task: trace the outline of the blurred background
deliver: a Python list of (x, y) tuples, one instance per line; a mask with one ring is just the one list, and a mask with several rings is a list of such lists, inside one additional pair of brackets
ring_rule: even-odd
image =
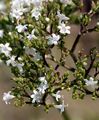
[[(9, 72), (10, 70), (3, 65), (1, 65), (0, 68), (0, 120), (56, 120), (62, 120), (61, 114), (55, 109), (50, 109), (48, 113), (44, 112), (44, 108), (43, 107), (35, 108), (31, 105), (30, 106), (28, 105), (21, 107), (17, 107), (19, 108), (14, 107), (13, 104), (7, 105), (4, 103), (2, 99), (3, 93), (9, 91), (13, 85), (12, 81), (10, 79), (11, 73)], [(84, 100), (73, 100), (72, 97), (71, 92), (62, 91), (61, 95), (62, 94), (64, 95), (65, 103), (69, 105), (66, 109), (68, 113), (69, 117), (70, 115), (71, 120), (99, 120), (99, 99), (93, 100), (92, 101), (91, 96), (86, 96)], [(99, 51), (99, 33), (92, 32), (94, 33), (87, 34), (81, 38), (80, 42), (77, 47), (77, 51), (82, 49), (83, 47), (86, 53), (87, 52), (89, 51), (89, 48), (96, 46)], [(72, 25), (71, 28), (72, 26), (71, 36), (68, 36), (68, 38), (66, 38), (66, 43), (65, 41), (66, 47), (70, 48), (72, 45), (74, 40), (77, 35), (79, 30), (79, 26)], [(94, 23), (91, 23), (90, 27), (92, 27), (96, 21), (96, 17), (93, 22)], [(56, 58), (57, 56), (58, 58), (57, 53), (58, 55), (56, 48), (54, 50)], [(67, 62), (67, 63), (72, 65), (72, 61), (69, 59)], [(61, 72), (65, 70), (64, 69), (60, 68), (59, 68)], [(0, 2), (0, 9), (2, 8)]]

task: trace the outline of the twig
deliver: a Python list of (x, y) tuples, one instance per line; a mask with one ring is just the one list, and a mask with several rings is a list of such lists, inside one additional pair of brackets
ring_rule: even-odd
[(78, 43), (80, 39), (82, 34), (81, 33), (80, 31), (77, 36), (71, 49), (71, 53), (73, 53), (75, 50)]

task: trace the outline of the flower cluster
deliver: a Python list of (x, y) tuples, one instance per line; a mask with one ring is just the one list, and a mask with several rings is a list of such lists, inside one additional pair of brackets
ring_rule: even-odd
[(42, 96), (43, 96), (45, 92), (48, 87), (48, 84), (45, 78), (46, 77), (40, 77), (39, 80), (41, 82), (37, 89), (38, 90), (33, 90), (33, 94), (31, 96), (32, 100), (33, 98), (32, 103), (38, 102), (37, 103), (41, 102)]
[[(14, 78), (10, 78), (17, 84), (8, 93), (4, 93), (3, 97), (3, 101), (7, 104), (9, 104), (11, 99), (14, 99), (14, 103), (17, 105), (29, 104), (33, 104), (34, 106), (38, 106), (43, 105), (47, 110), (52, 107), (59, 109), (62, 112), (64, 112), (67, 105), (64, 104), (64, 97), (60, 93), (63, 89), (68, 91), (72, 89), (72, 97), (77, 100), (78, 98), (83, 99), (85, 95), (92, 95), (93, 100), (94, 99), (99, 97), (98, 90), (99, 92), (99, 84), (98, 80), (99, 68), (99, 55), (98, 51), (94, 48), (90, 49), (88, 55), (81, 50), (75, 54), (75, 51), (81, 37), (82, 36), (89, 32), (99, 32), (99, 24), (98, 20), (93, 28), (89, 28), (89, 24), (91, 20), (93, 20), (94, 15), (99, 11), (99, 3), (95, 2), (96, 8), (93, 7), (89, 12), (84, 10), (82, 3), (75, 0), (11, 0), (10, 3), (10, 11), (7, 13), (2, 15), (0, 19), (0, 63), (5, 64), (10, 68)], [(65, 43), (66, 40), (71, 43), (68, 39), (71, 35), (72, 24), (78, 24), (80, 27), (78, 34), (73, 43), (72, 47), (70, 49)], [(74, 65), (70, 64), (69, 67), (66, 62), (68, 57), (72, 59)], [(54, 99), (55, 103), (52, 102), (48, 103), (47, 100), (49, 96)], [(65, 69), (62, 74), (59, 68), (60, 66)], [(1, 7), (0, 5), (0, 9), (4, 10), (3, 2)], [(94, 70), (93, 74), (91, 74), (91, 70)], [(57, 48), (57, 53), (54, 52)], [(58, 57), (55, 55), (58, 54)]]

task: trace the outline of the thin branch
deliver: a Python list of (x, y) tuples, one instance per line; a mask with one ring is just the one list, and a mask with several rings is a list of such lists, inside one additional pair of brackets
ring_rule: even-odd
[(94, 77), (98, 77), (97, 76), (99, 73), (99, 71), (95, 73)]
[(80, 26), (80, 30), (75, 40), (73, 45), (72, 46), (71, 51), (70, 49), (70, 54), (75, 64), (77, 62), (77, 58), (75, 54), (74, 53), (75, 50), (77, 46), (82, 35), (82, 32), (83, 28), (81, 24)]
[(75, 68), (71, 67), (70, 67), (67, 65), (66, 64), (64, 65), (53, 59), (49, 58), (51, 60), (57, 64), (55, 68), (56, 71), (59, 67), (60, 66), (64, 67), (65, 69), (70, 71), (73, 72), (75, 71)]
[(93, 58), (92, 55), (91, 54), (92, 54), (90, 50), (90, 55), (91, 62), (88, 68), (85, 73), (85, 79), (90, 72), (93, 66), (94, 62), (96, 58), (96, 53)]
[(77, 36), (71, 49), (71, 53), (73, 53), (75, 50), (78, 43), (80, 39), (82, 34), (81, 33), (80, 31)]
[(49, 67), (49, 65), (46, 60), (45, 55), (46, 54), (42, 55), (43, 56), (44, 64), (45, 65), (48, 67)]
[(77, 58), (75, 54), (71, 52), (70, 54), (75, 64), (77, 62)]
[(74, 53), (75, 50), (77, 46), (82, 35), (89, 32), (93, 32), (96, 28), (96, 26), (92, 28), (88, 29), (87, 28), (84, 32), (83, 29), (82, 25), (81, 24), (80, 31), (77, 36), (72, 47), (70, 51), (70, 54), (75, 64), (77, 62), (77, 58), (75, 54)]

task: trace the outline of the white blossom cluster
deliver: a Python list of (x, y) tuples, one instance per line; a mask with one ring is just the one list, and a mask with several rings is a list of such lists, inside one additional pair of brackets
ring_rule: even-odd
[[(57, 11), (57, 16), (59, 20), (59, 25), (57, 27), (59, 30), (60, 34), (55, 33), (52, 33), (52, 35), (46, 37), (48, 40), (48, 44), (50, 45), (55, 44), (53, 45), (57, 45), (59, 40), (61, 39), (61, 35), (59, 34), (65, 35), (68, 34), (66, 35), (70, 34), (70, 26), (68, 26), (66, 25), (68, 22), (69, 18), (62, 13), (59, 12), (61, 11)], [(47, 29), (49, 29), (50, 29), (50, 25), (49, 24)], [(47, 17), (47, 19), (48, 19), (48, 18)], [(50, 30), (48, 30), (48, 31), (49, 31)], [(66, 23), (66, 24), (65, 24), (65, 23)]]
[[(27, 3), (27, 0), (23, 0), (17, 1), (19, 0), (14, 0), (10, 3), (12, 4), (11, 9), (11, 15), (12, 17), (17, 19), (21, 19), (21, 17), (22, 17), (24, 13), (29, 12), (31, 13), (31, 16), (33, 19), (34, 17), (36, 21), (38, 21), (41, 15), (41, 12), (43, 8), (43, 2), (46, 1), (44, 2), (49, 2), (48, 0), (29, 0)], [(70, 34), (70, 26), (66, 25), (68, 22), (69, 18), (62, 13), (61, 14), (59, 9), (57, 12), (57, 15), (56, 15), (59, 20), (59, 26), (58, 24), (57, 29), (59, 29), (60, 34), (56, 33), (51, 33), (53, 34), (45, 37), (48, 39), (48, 45), (53, 45), (51, 44), (57, 45), (59, 40), (61, 39), (61, 35), (65, 35), (68, 34), (66, 35)], [(20, 33), (25, 32), (25, 30), (27, 30), (28, 25), (24, 24), (26, 25), (18, 24), (16, 27), (16, 28), (19, 34)], [(36, 39), (37, 39), (37, 36), (34, 34), (36, 30), (34, 28), (31, 32), (31, 34), (29, 33), (27, 37), (29, 40)], [(50, 29), (50, 18), (46, 17), (45, 19), (48, 23), (47, 28), (46, 28), (49, 33)], [(60, 2), (67, 4), (68, 4), (68, 0), (64, 1), (64, 2), (60, 0)], [(32, 10), (30, 10), (30, 5), (33, 4), (34, 6)], [(52, 0), (50, 1), (53, 2)]]
[[(22, 72), (23, 74), (23, 69), (24, 63), (20, 63), (16, 61), (15, 60), (16, 56), (12, 56), (9, 58), (10, 59), (6, 61), (7, 66), (13, 65), (11, 66), (16, 67), (17, 67), (21, 75)], [(22, 60), (19, 56), (18, 60), (21, 62)]]
[[(30, 84), (26, 86), (26, 91), (29, 87), (29, 95), (25, 90), (21, 93), (25, 96), (29, 98), (29, 102), (33, 104), (34, 105), (36, 104), (41, 105), (43, 98), (46, 93), (55, 99), (57, 104), (55, 104), (51, 103), (52, 106), (60, 110), (61, 114), (63, 111), (64, 113), (65, 107), (69, 106), (64, 104), (64, 100), (63, 99), (61, 104), (60, 101), (63, 97), (60, 93), (60, 91), (55, 91), (54, 93), (54, 89), (57, 90), (56, 87), (60, 87), (64, 89), (67, 87), (62, 87), (65, 84), (61, 82), (60, 78), (58, 75), (54, 78), (57, 79), (57, 76), (59, 77), (57, 81), (54, 81), (56, 82), (54, 87), (52, 87), (47, 79), (47, 77), (41, 75), (46, 75), (48, 74), (46, 73), (50, 71), (50, 67), (49, 63), (47, 66), (47, 58), (53, 58), (49, 60), (54, 60), (54, 62), (58, 65), (62, 65), (62, 67), (64, 67), (65, 61), (63, 60), (66, 55), (65, 52), (66, 48), (61, 49), (61, 51), (63, 59), (60, 60), (60, 64), (53, 55), (51, 57), (50, 53), (52, 52), (51, 50), (54, 46), (58, 46), (62, 48), (62, 45), (59, 43), (64, 43), (64, 41), (63, 41), (66, 36), (71, 34), (71, 26), (69, 25), (70, 17), (69, 15), (67, 16), (65, 9), (63, 10), (60, 9), (70, 6), (72, 3), (73, 5), (72, 0), (20, 0), (11, 0), (11, 8), (9, 17), (11, 21), (10, 20), (12, 26), (7, 25), (9, 31), (8, 35), (10, 36), (12, 41), (8, 40), (6, 41), (5, 35), (6, 31), (5, 31), (0, 27), (0, 40), (4, 39), (3, 44), (1, 40), (0, 45), (0, 53), (1, 57), (0, 59), (0, 63), (4, 62), (7, 66), (11, 67), (13, 72), (16, 78), (22, 77), (23, 83), (20, 83), (20, 86), (26, 84), (28, 80), (31, 84), (30, 86)], [(84, 84), (85, 89), (86, 89), (93, 92), (98, 88), (98, 81), (94, 79), (96, 78), (90, 77), (82, 80)], [(3, 100), (6, 104), (10, 104), (10, 100), (14, 99), (15, 97), (10, 90), (8, 92), (3, 94)], [(4, 2), (0, 2), (0, 12), (5, 10), (6, 8)], [(37, 77), (38, 78), (37, 84), (31, 82), (31, 79), (35, 79), (32, 77)], [(85, 61), (83, 64), (85, 67), (87, 64)], [(97, 27), (99, 27), (99, 22), (97, 22)], [(60, 80), (58, 86), (57, 86), (57, 82), (59, 80)], [(56, 8), (54, 9), (53, 10), (54, 3)], [(25, 84), (24, 82), (24, 77), (26, 81), (27, 80)], [(38, 75), (39, 70), (40, 71), (40, 75)], [(68, 50), (69, 54), (71, 51)], [(43, 76), (39, 78), (38, 77), (38, 76)], [(72, 71), (72, 68), (69, 69)], [(50, 72), (54, 74), (54, 72)], [(31, 92), (30, 90), (32, 90), (32, 94)], [(53, 74), (51, 77), (54, 76)], [(51, 5), (48, 4), (50, 3)], [(59, 6), (62, 5), (64, 6)], [(48, 9), (50, 8), (51, 10)]]
[(19, 0), (21, 1), (17, 0), (12, 0), (11, 5), (11, 17), (18, 19), (21, 19), (21, 17), (24, 13), (28, 12), (29, 8), (28, 6), (30, 6), (31, 0)]
[[(42, 11), (44, 8), (43, 3), (52, 2), (54, 2), (54, 0), (12, 0), (11, 3), (11, 10), (10, 15), (12, 19), (13, 22), (16, 21), (15, 28), (17, 35), (19, 35), (19, 39), (21, 38), (24, 42), (24, 39), (26, 39), (30, 42), (33, 42), (33, 40), (39, 41), (37, 40), (40, 39), (39, 34), (40, 34), (38, 29), (43, 29), (41, 28), (37, 28), (31, 24), (25, 23), (26, 22), (21, 23), (21, 19), (24, 19), (24, 15), (28, 14), (28, 12), (31, 16), (31, 19), (35, 21), (35, 22), (37, 25), (40, 21), (41, 23), (40, 18), (43, 16), (46, 23), (47, 24), (45, 29), (47, 33), (46, 36), (42, 36), (45, 40), (46, 41), (48, 46), (53, 45), (58, 45), (58, 44), (61, 40), (62, 37), (70, 34), (70, 30), (71, 28), (68, 24), (68, 22), (70, 18), (68, 17), (63, 13), (59, 10), (56, 11), (56, 16), (58, 23), (58, 24), (56, 27), (57, 30), (54, 32), (52, 31), (51, 33), (51, 26), (50, 24), (52, 20), (51, 19), (49, 16), (44, 16), (42, 15)], [(17, 67), (21, 75), (24, 71), (23, 66), (24, 68), (24, 63), (21, 57), (19, 55), (18, 59), (17, 56), (18, 55), (12, 55), (13, 48), (10, 47), (10, 43), (6, 43), (4, 44), (0, 44), (0, 54), (4, 54), (7, 58), (6, 62), (7, 66)], [(49, 87), (48, 83), (45, 77), (41, 77), (39, 78), (40, 84), (33, 92), (30, 97), (31, 97), (33, 105), (35, 103), (40, 103), (42, 100), (42, 98), (46, 91)], [(42, 55), (40, 53), (37, 49), (27, 45), (23, 47), (25, 51), (25, 53), (23, 54), (32, 55), (33, 61), (38, 61), (42, 59)], [(9, 103), (11, 102), (8, 102), (16, 96), (11, 95), (11, 92), (7, 92), (9, 93), (4, 93), (3, 98), (3, 99), (7, 105)], [(58, 101), (61, 99), (60, 91), (57, 92), (50, 95), (54, 96), (57, 102)], [(55, 108), (58, 108), (62, 113), (64, 110), (64, 106), (65, 108), (64, 101), (63, 102), (63, 103), (58, 105), (54, 105)], [(66, 5), (69, 4), (71, 4), (70, 0), (60, 0), (60, 2)], [(0, 33), (0, 38), (3, 38), (4, 34), (4, 32), (1, 28)], [(29, 27), (32, 26), (32, 30), (29, 30)], [(12, 35), (10, 31), (9, 33), (11, 35)], [(16, 61), (16, 57), (17, 59)]]
[[(12, 9), (13, 13), (13, 16), (11, 12), (12, 17), (15, 17), (17, 19), (21, 19), (22, 16), (24, 12), (28, 11), (26, 7), (25, 9), (24, 6), (27, 6), (29, 8), (32, 3), (34, 6), (32, 10), (29, 12), (33, 14), (31, 15), (34, 19), (35, 18), (36, 21), (38, 21), (40, 16), (41, 16), (41, 11), (43, 7), (43, 5), (42, 5), (44, 1), (48, 2), (50, 1), (46, 0), (40, 0), (34, 1), (36, 0), (29, 0), (27, 3), (27, 0), (21, 0), (19, 1), (19, 5), (18, 6), (16, 5), (18, 1), (19, 0), (13, 0), (12, 3), (11, 11)], [(59, 25), (57, 27), (58, 31), (59, 29), (60, 34), (58, 33), (52, 33), (51, 35), (47, 36), (46, 37), (47, 42), (48, 40), (48, 45), (53, 45), (51, 44), (58, 45), (59, 40), (61, 40), (61, 35), (66, 35), (70, 34), (70, 26), (66, 25), (68, 22), (69, 18), (62, 13), (61, 14), (59, 9), (57, 12), (57, 16), (56, 14), (58, 21), (59, 19)], [(28, 24), (24, 24), (24, 25), (20, 23), (16, 26), (16, 28), (18, 33), (22, 33), (26, 32), (27, 29), (27, 39), (29, 40), (38, 39), (38, 36), (35, 35), (35, 32), (38, 30), (34, 29), (32, 30), (30, 34), (28, 31)], [(50, 18), (46, 17), (45, 20), (46, 20), (48, 24), (46, 29), (49, 33), (50, 31)], [(35, 58), (37, 57), (38, 59), (39, 53), (38, 55), (36, 51), (36, 54), (33, 56), (36, 56)], [(65, 3), (66, 4), (68, 4), (68, 1), (66, 0)], [(64, 3), (64, 2), (60, 0), (60, 2)], [(52, 0), (49, 2), (54, 2)], [(34, 50), (34, 48), (30, 48), (33, 50)], [(15, 11), (16, 11), (15, 14), (14, 11)], [(16, 12), (17, 12), (18, 12), (17, 15)]]
[[(22, 68), (24, 65), (24, 63), (20, 63), (16, 61), (15, 60), (16, 56), (12, 55), (11, 57), (11, 53), (12, 49), (9, 45), (9, 43), (5, 43), (7, 44), (0, 44), (0, 54), (4, 54), (8, 59), (6, 62), (7, 66), (12, 65), (13, 67), (17, 67), (19, 70), (21, 74), (23, 72), (23, 68)], [(18, 59), (21, 61), (21, 59), (19, 57)]]
[[(39, 80), (41, 83), (36, 90), (33, 90), (33, 94), (31, 95), (32, 101), (32, 103), (36, 103), (34, 102), (39, 103), (42, 101), (42, 98), (47, 88), (48, 90), (49, 86), (48, 83), (45, 77), (40, 77)], [(56, 105), (53, 106), (58, 109), (62, 112), (64, 112), (64, 108), (69, 105), (64, 105), (64, 101), (63, 100), (62, 104)], [(53, 98), (54, 96), (57, 102), (58, 101), (61, 99), (60, 91), (56, 91), (58, 92), (52, 94)]]
[[(45, 2), (43, 1), (48, 2), (50, 2), (48, 1), (53, 2), (53, 0), (19, 0), (21, 1), (17, 0), (12, 0), (11, 5), (12, 5), (11, 8), (11, 16), (17, 19), (20, 19), (22, 15), (30, 10), (30, 8), (31, 4), (35, 6), (34, 7), (32, 11), (31, 10), (32, 16), (33, 17), (37, 20), (40, 18), (38, 17), (42, 15), (41, 14), (40, 12), (42, 8), (42, 2)], [(73, 2), (70, 0), (60, 0), (60, 2), (65, 4), (68, 5), (66, 4), (70, 4)]]
[(40, 77), (39, 80), (41, 82), (37, 89), (38, 90), (34, 90), (32, 96), (31, 94), (32, 102), (32, 103), (36, 103), (34, 102), (40, 103), (44, 94), (46, 90), (49, 86), (47, 81), (45, 77)]

